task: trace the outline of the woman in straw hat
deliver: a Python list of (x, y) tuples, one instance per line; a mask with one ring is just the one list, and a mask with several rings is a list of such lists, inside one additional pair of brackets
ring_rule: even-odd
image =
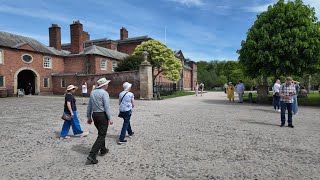
[(229, 82), (228, 86), (227, 87), (227, 95), (230, 103), (231, 102), (231, 98), (234, 103), (234, 96), (235, 88), (232, 83), (233, 82)]
[(133, 109), (135, 105), (134, 102), (134, 94), (131, 92), (130, 92), (132, 85), (131, 83), (125, 82), (123, 85), (124, 90), (119, 94), (119, 106), (120, 104), (119, 111), (120, 111), (119, 116), (120, 117), (124, 120), (121, 132), (118, 144), (123, 144), (127, 142), (127, 140), (125, 140), (126, 132), (128, 132), (130, 138), (135, 133), (133, 132), (131, 127), (130, 120), (132, 113), (132, 107)]
[(61, 137), (62, 139), (66, 139), (70, 138), (68, 135), (68, 134), (70, 127), (71, 125), (74, 135), (79, 135), (77, 136), (84, 137), (86, 136), (90, 133), (86, 132), (83, 132), (80, 126), (80, 124), (77, 114), (76, 100), (73, 95), (78, 88), (77, 87), (73, 85), (69, 85), (67, 88), (65, 96), (64, 112), (67, 114), (72, 116), (72, 119), (69, 121), (65, 120), (63, 125), (61, 133)]

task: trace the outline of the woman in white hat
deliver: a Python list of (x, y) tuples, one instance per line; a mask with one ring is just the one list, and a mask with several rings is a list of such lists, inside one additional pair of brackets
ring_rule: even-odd
[(133, 132), (131, 127), (130, 120), (132, 113), (132, 107), (133, 109), (135, 105), (134, 102), (134, 94), (131, 92), (130, 92), (132, 85), (131, 83), (125, 82), (123, 85), (124, 91), (122, 91), (119, 95), (119, 105), (120, 105), (119, 109), (120, 113), (119, 112), (119, 117), (123, 118), (124, 122), (123, 121), (123, 126), (121, 132), (118, 144), (123, 144), (127, 142), (127, 140), (125, 140), (126, 132), (128, 132), (130, 138), (135, 133)]
[(71, 125), (74, 135), (79, 135), (77, 136), (84, 137), (86, 136), (90, 133), (86, 132), (83, 132), (80, 126), (80, 124), (77, 114), (76, 100), (73, 95), (78, 88), (78, 87), (73, 85), (69, 85), (67, 88), (65, 96), (64, 112), (67, 114), (72, 116), (72, 119), (69, 121), (65, 120), (62, 129), (61, 134), (61, 138), (66, 139), (70, 138), (68, 135), (68, 134), (70, 127)]

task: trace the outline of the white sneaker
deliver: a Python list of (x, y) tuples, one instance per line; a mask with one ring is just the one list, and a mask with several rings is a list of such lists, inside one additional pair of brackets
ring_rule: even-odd
[(88, 133), (90, 132), (86, 131), (81, 134), (79, 134), (79, 137), (86, 137), (90, 134)]
[(279, 109), (276, 111), (281, 112), (281, 110)]
[(65, 140), (70, 139), (70, 136), (66, 136), (64, 137), (60, 137), (61, 140)]

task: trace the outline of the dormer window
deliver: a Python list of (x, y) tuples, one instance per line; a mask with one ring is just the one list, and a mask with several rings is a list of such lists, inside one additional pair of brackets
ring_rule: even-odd
[(117, 61), (113, 60), (112, 63), (112, 70), (114, 73), (116, 66), (117, 68)]

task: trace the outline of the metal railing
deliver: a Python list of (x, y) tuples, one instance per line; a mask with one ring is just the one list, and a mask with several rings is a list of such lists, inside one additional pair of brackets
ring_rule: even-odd
[(171, 95), (175, 92), (177, 91), (177, 84), (175, 83), (170, 83), (160, 82), (156, 82), (154, 86), (154, 93), (161, 95), (159, 96), (164, 96)]

